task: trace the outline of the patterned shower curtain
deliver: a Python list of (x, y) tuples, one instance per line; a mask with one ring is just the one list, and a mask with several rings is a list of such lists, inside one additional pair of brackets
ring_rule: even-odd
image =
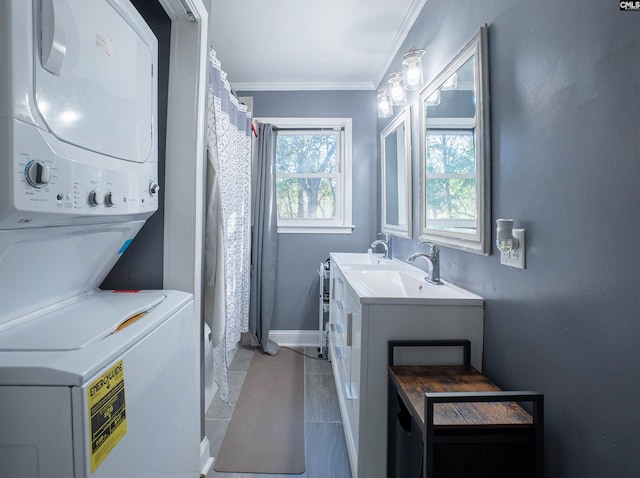
[(229, 83), (214, 50), (211, 49), (209, 62), (207, 158), (207, 184), (205, 242), (205, 283), (204, 292), (205, 308), (204, 317), (212, 331), (214, 376), (222, 400), (228, 402), (229, 398), (228, 367), (228, 354), (238, 343), (242, 332), (248, 331), (250, 271), (251, 131), (251, 115), (232, 93)]

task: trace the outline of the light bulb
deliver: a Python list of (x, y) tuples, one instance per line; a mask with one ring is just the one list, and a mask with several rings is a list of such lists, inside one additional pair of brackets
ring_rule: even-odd
[(380, 108), (381, 112), (386, 113), (387, 113), (391, 110), (391, 106), (389, 101), (386, 97), (382, 99), (380, 103)]
[(404, 88), (404, 81), (403, 76), (401, 72), (391, 73), (388, 78), (389, 88), (389, 92), (391, 99), (391, 104), (394, 106), (398, 106), (403, 105), (406, 101), (406, 96)]
[(416, 65), (412, 65), (411, 67), (407, 69), (406, 73), (406, 77), (407, 83), (410, 86), (414, 86), (419, 83), (420, 79), (420, 71), (414, 66)]
[(378, 90), (378, 117), (383, 118), (390, 117), (393, 113), (393, 109), (386, 90)]
[(391, 96), (394, 100), (398, 100), (402, 99), (403, 95), (403, 91), (402, 87), (398, 85), (394, 85), (391, 90)]
[(424, 53), (424, 50), (411, 49), (403, 55), (403, 63), (402, 61), (404, 75), (406, 83), (406, 90), (417, 90), (422, 86), (423, 82), (422, 67), (421, 58)]

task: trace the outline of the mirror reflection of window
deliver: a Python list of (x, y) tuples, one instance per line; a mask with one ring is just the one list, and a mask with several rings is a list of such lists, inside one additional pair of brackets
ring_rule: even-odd
[(476, 232), (477, 209), (476, 200), (476, 181), (473, 131), (453, 130), (435, 130), (427, 132), (427, 172), (426, 176), (427, 206), (427, 222), (430, 227), (452, 231), (472, 233)]

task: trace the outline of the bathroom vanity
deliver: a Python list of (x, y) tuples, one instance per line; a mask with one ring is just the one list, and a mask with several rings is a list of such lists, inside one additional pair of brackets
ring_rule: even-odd
[[(483, 331), (483, 298), (451, 284), (431, 285), (424, 280), (425, 271), (395, 259), (384, 259), (376, 254), (332, 253), (330, 279), (329, 354), (333, 370), (353, 478), (382, 478), (386, 476), (387, 399), (387, 341), (392, 340), (423, 339), (467, 339), (471, 341), (471, 363), (478, 371), (482, 371)], [(447, 355), (448, 351), (407, 350), (404, 357), (398, 357), (395, 362), (442, 364), (456, 363), (457, 358)]]

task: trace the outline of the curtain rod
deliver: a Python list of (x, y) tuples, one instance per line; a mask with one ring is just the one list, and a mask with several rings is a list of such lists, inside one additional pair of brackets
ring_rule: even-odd
[(281, 131), (344, 131), (344, 127), (327, 128), (317, 127), (280, 127), (274, 126), (274, 130)]

